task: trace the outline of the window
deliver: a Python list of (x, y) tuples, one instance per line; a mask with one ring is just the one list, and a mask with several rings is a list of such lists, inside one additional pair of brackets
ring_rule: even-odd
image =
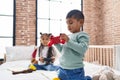
[(0, 53), (3, 53), (4, 52), (3, 48), (4, 50), (5, 46), (12, 46), (13, 44), (13, 17), (14, 5), (13, 7), (14, 3), (14, 0), (1, 0), (0, 3), (0, 28), (1, 26), (0, 33)]
[(55, 35), (60, 35), (58, 34), (63, 33), (70, 34), (70, 32), (68, 32), (67, 28), (66, 21), (65, 19), (68, 12), (73, 9), (77, 9), (81, 10), (81, 0), (37, 0), (37, 44), (38, 46), (40, 42), (39, 37), (40, 36), (40, 32), (47, 33), (51, 33)]

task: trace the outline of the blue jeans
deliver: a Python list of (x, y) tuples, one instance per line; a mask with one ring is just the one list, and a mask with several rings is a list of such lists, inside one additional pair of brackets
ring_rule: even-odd
[(54, 71), (59, 69), (59, 66), (56, 66), (52, 64), (44, 65), (34, 64), (34, 65), (36, 68), (36, 70), (43, 70)]
[(87, 76), (84, 75), (84, 68), (72, 69), (73, 70), (59, 68), (59, 72), (58, 76), (60, 79), (61, 80), (92, 80), (91, 77)]

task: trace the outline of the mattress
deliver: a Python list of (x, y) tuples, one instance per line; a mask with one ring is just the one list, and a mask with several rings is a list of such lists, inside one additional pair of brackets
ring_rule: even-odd
[[(57, 72), (55, 71), (50, 71), (38, 70), (31, 73), (26, 73), (14, 75), (13, 76), (12, 71), (20, 71), (28, 68), (29, 64), (30, 64), (30, 60), (21, 60), (17, 61), (14, 61), (6, 62), (1, 65), (0, 66), (0, 77), (1, 75), (0, 79), (3, 80), (51, 80), (55, 77), (57, 77)], [(103, 68), (107, 66), (102, 66), (89, 63), (85, 62), (84, 61), (85, 68), (84, 66), (85, 71), (85, 75), (88, 75), (92, 77), (92, 75), (93, 75), (99, 71)], [(119, 72), (118, 70), (118, 72), (116, 71), (118, 74)]]

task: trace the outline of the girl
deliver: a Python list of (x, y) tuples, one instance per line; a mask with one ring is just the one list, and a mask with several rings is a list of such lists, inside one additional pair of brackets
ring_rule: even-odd
[(40, 41), (41, 43), (39, 47), (35, 49), (32, 55), (32, 58), (31, 63), (32, 63), (29, 67), (29, 69), (21, 71), (16, 71), (18, 72), (13, 71), (13, 74), (25, 73), (29, 73), (36, 70), (47, 70), (51, 71), (58, 70), (59, 66), (57, 66), (53, 65), (53, 64), (55, 60), (56, 55), (56, 51), (55, 51), (54, 47), (50, 46), (52, 47), (48, 47), (48, 43), (50, 39), (50, 35), (52, 34), (43, 33), (45, 34), (40, 33), (41, 37), (40, 36)]

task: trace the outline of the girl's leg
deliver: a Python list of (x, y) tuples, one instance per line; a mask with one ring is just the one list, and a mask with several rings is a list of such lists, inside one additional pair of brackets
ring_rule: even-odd
[(52, 64), (48, 64), (50, 65), (46, 65), (44, 68), (47, 70), (52, 71), (57, 71), (59, 68), (59, 66), (56, 66)]
[(54, 68), (52, 69), (56, 71), (59, 70), (60, 67), (55, 65), (51, 66)]
[(30, 73), (34, 71), (35, 70), (29, 69), (21, 71), (12, 71), (12, 74), (15, 74), (13, 75), (17, 74), (26, 73)]
[(34, 65), (36, 68), (36, 70), (46, 70), (45, 65), (41, 65), (35, 64)]
[(14, 74), (26, 73), (30, 73), (36, 70), (36, 67), (32, 64), (30, 64), (28, 69), (20, 71), (12, 71), (12, 74), (16, 75)]

